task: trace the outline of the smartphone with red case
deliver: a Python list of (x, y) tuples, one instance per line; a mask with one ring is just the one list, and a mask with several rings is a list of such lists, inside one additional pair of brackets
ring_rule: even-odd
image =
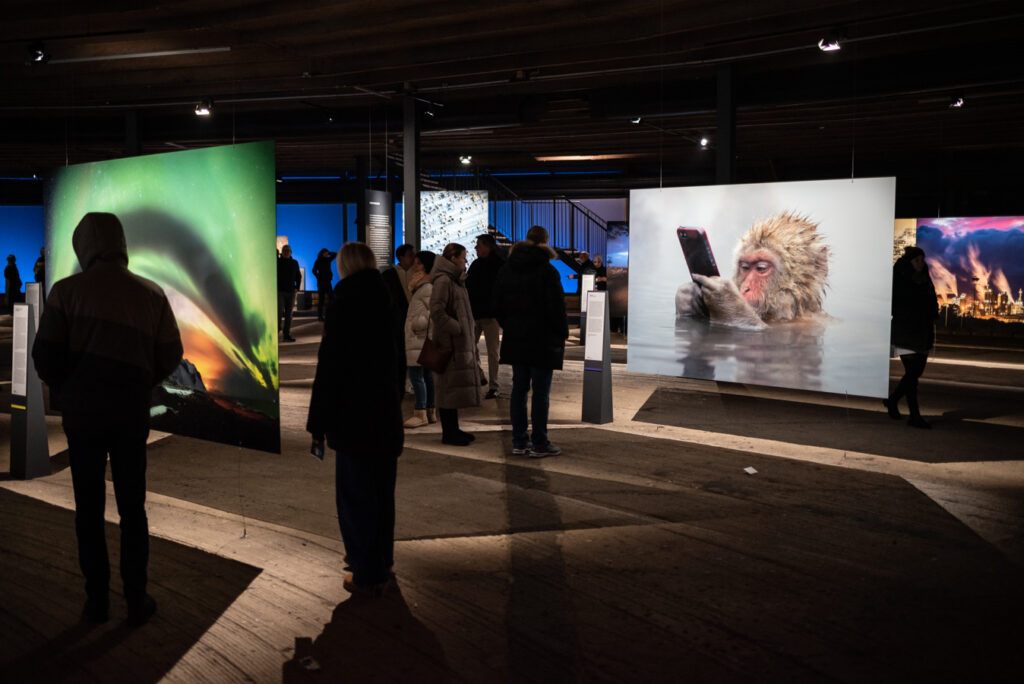
[(691, 274), (699, 274), (707, 277), (720, 275), (717, 266), (712, 250), (705, 231), (701, 228), (679, 227), (676, 232), (687, 264)]

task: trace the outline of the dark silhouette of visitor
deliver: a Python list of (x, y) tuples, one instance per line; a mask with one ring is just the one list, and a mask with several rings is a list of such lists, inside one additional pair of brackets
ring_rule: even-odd
[(416, 252), (414, 247), (410, 244), (401, 244), (395, 251), (396, 264), (384, 270), (382, 276), (391, 296), (393, 323), (393, 330), (398, 351), (398, 370), (397, 375), (399, 384), (398, 388), (399, 398), (405, 395), (406, 381), (405, 322), (412, 295), (408, 286), (413, 273), (413, 266)]
[(18, 299), (22, 283), (20, 276), (19, 271), (16, 265), (16, 259), (15, 255), (11, 254), (7, 256), (7, 265), (4, 270), (6, 307), (11, 310)]
[(918, 381), (923, 373), (935, 339), (935, 321), (938, 316), (938, 306), (935, 290), (928, 271), (923, 250), (915, 246), (907, 246), (893, 268), (891, 342), (906, 371), (891, 395), (882, 401), (892, 419), (902, 418), (898, 408), (899, 399), (906, 396), (910, 416), (907, 425), (928, 430), (931, 426), (921, 415), (918, 403)]
[[(295, 303), (296, 290), (301, 286), (301, 273), (298, 263), (292, 256), (292, 251), (290, 245), (284, 245), (277, 261), (277, 282), (279, 317), (278, 323), (279, 331), (283, 332), (283, 341), (292, 342), (297, 341), (291, 335), (290, 331)], [(283, 317), (283, 329), (281, 322)]]
[(444, 249), (440, 258), (436, 259), (431, 274), (432, 291), (430, 301), (431, 339), (444, 349), (451, 350), (451, 358), (444, 371), (435, 375), (436, 399), (442, 430), (442, 443), (464, 447), (474, 440), (474, 436), (460, 429), (458, 421), (458, 409), (480, 405), (480, 370), (471, 305), (465, 284), (467, 255), (465, 247), (457, 243), (449, 243)]
[(331, 262), (336, 258), (337, 254), (328, 250), (327, 248), (322, 248), (318, 254), (317, 258), (314, 263), (312, 271), (317, 283), (318, 299), (318, 321), (324, 321), (324, 313), (329, 303), (333, 293), (333, 274), (331, 268)]
[[(550, 442), (547, 433), (550, 388), (554, 370), (562, 369), (565, 341), (569, 335), (563, 290), (557, 270), (548, 262), (557, 256), (548, 245), (548, 233), (542, 226), (534, 226), (528, 232), (525, 240), (513, 245), (508, 260), (499, 273), (495, 289), (494, 310), (503, 330), (500, 357), (501, 363), (513, 365), (513, 384), (510, 400), (510, 415), (513, 431), (513, 454), (540, 458), (559, 454), (562, 450)], [(533, 435), (528, 434), (526, 398), (532, 387), (533, 393), (530, 414)]]
[(78, 539), (80, 566), (86, 581), (85, 618), (104, 623), (109, 617), (109, 570), (104, 521), (106, 464), (108, 453), (120, 521), (120, 568), (129, 625), (144, 624), (156, 611), (156, 602), (146, 593), (149, 541), (145, 502), (146, 442), (149, 430), (151, 390), (180, 364), (183, 344), (168, 300), (158, 285), (129, 271), (126, 241), (120, 221), (111, 213), (88, 213), (76, 227), (71, 241), (83, 271), (56, 282), (50, 290), (32, 353), (39, 376), (48, 384), (53, 407), (61, 409), (68, 446), (76, 509), (75, 527)]
[(313, 437), (313, 450), (322, 453), (324, 440), (336, 453), (336, 500), (341, 533), (351, 573), (344, 580), (345, 589), (356, 595), (379, 596), (393, 579), (394, 493), (398, 458), (403, 448), (402, 412), (398, 392), (397, 369), (389, 293), (376, 266), (375, 254), (364, 243), (352, 242), (342, 246), (337, 259), (340, 278), (326, 316), (306, 427)]
[(495, 238), (489, 234), (483, 234), (477, 237), (476, 249), (478, 257), (469, 267), (466, 281), (475, 323), (474, 337), (478, 345), (481, 334), (485, 337), (488, 359), (487, 392), (484, 399), (496, 398), (499, 390), (498, 380), (500, 340), (500, 326), (492, 310), (494, 287), (499, 270), (504, 264), (504, 260), (499, 253)]
[(40, 248), (40, 255), (34, 264), (33, 271), (35, 282), (40, 283), (44, 283), (45, 279), (45, 247)]

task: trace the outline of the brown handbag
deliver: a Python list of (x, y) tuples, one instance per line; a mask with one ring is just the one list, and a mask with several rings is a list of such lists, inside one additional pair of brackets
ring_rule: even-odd
[(443, 347), (436, 343), (428, 334), (424, 341), (423, 346), (417, 360), (419, 365), (436, 373), (443, 373), (452, 357), (452, 350)]
[[(453, 356), (453, 350), (442, 346), (435, 342), (431, 334), (435, 327), (432, 320), (430, 320), (422, 349), (417, 359), (419, 365), (436, 373), (443, 373), (447, 367)], [(458, 319), (451, 300), (446, 303), (445, 312), (451, 318)]]

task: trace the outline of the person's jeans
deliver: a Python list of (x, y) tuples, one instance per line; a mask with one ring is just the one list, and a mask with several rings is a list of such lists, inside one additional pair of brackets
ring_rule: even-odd
[(529, 442), (527, 415), (527, 395), (532, 387), (533, 393), (530, 414), (532, 425), (532, 442), (534, 446), (542, 447), (548, 444), (547, 429), (550, 390), (553, 376), (553, 370), (523, 365), (513, 365), (513, 384), (510, 400), (510, 415), (513, 431), (513, 444), (517, 447), (525, 447)]
[(64, 420), (64, 429), (67, 436), (76, 510), (75, 525), (79, 549), (79, 564), (86, 581), (86, 591), (91, 599), (105, 600), (108, 592), (110, 573), (104, 518), (106, 491), (105, 473), (108, 452), (117, 507), (120, 517), (120, 570), (125, 597), (130, 604), (140, 602), (146, 593), (149, 546), (148, 523), (145, 508), (146, 439), (149, 431), (147, 415), (135, 420), (106, 425), (81, 421)]
[(415, 396), (415, 410), (422, 410), (435, 407), (435, 401), (434, 378), (431, 370), (421, 366), (410, 366), (408, 369), (408, 374)]

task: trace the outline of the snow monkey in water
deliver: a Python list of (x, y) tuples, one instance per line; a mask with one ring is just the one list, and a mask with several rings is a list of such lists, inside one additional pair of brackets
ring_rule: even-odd
[(736, 251), (735, 271), (731, 280), (718, 276), (692, 275), (694, 282), (681, 285), (676, 294), (676, 316), (705, 317), (716, 323), (747, 329), (763, 329), (768, 324), (806, 319), (821, 313), (829, 265), (829, 249), (817, 231), (817, 224), (790, 212), (784, 212), (756, 222), (741, 239)]

